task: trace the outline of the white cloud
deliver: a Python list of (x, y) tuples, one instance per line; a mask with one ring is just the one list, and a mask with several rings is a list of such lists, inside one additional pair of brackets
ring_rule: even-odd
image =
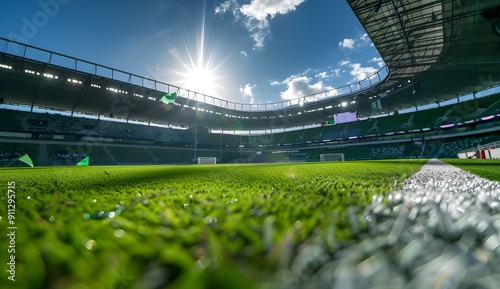
[(246, 51), (242, 51), (239, 53), (246, 57), (248, 56), (247, 52)]
[(385, 64), (385, 63), (381, 57), (374, 57), (373, 59), (369, 60), (369, 62), (373, 62), (377, 63), (378, 67), (380, 68), (386, 65)]
[(235, 0), (227, 0), (215, 8), (215, 14), (224, 14), (230, 11), (237, 21), (242, 21), (246, 28), (250, 32), (251, 38), (255, 41), (254, 49), (258, 49), (263, 47), (266, 39), (270, 34), (269, 21), (279, 14), (283, 15), (296, 10), (297, 5), (298, 6), (307, 0), (251, 0), (248, 4), (241, 5)]
[(239, 5), (237, 1), (238, 0), (227, 0), (215, 8), (215, 14), (224, 14), (228, 12), (228, 11), (231, 12), (236, 19), (239, 19), (239, 15), (238, 13), (239, 9)]
[(256, 86), (255, 84), (253, 85), (252, 85), (248, 83), (243, 87), (239, 86), (241, 87), (239, 89), (244, 99), (249, 99), (250, 104), (253, 104), (255, 101), (253, 90)]
[(354, 52), (359, 53), (363, 53), (360, 49), (368, 46), (372, 46), (373, 44), (367, 33), (363, 33), (353, 38), (346, 38), (339, 42), (338, 45), (340, 49), (344, 51), (345, 54), (347, 50), (348, 51), (353, 51), (348, 53), (350, 53)]
[(339, 43), (338, 45), (343, 48), (352, 49), (354, 48), (354, 44), (355, 42), (354, 40), (349, 38), (346, 38), (340, 42)]
[(280, 93), (282, 99), (285, 100), (295, 99), (303, 96), (310, 95), (322, 92), (333, 89), (333, 87), (325, 85), (321, 80), (315, 83), (311, 83), (311, 78), (303, 75), (292, 75), (281, 83), (287, 86), (286, 90)]
[(329, 72), (324, 71), (319, 73), (318, 72), (315, 76), (316, 78), (320, 78), (325, 79), (329, 78), (331, 76), (327, 73)]
[[(378, 71), (378, 68), (375, 68), (371, 66), (364, 67), (359, 63), (353, 63), (348, 60), (341, 60), (343, 61), (339, 62), (339, 66), (347, 67), (350, 69), (349, 74), (354, 78), (350, 81), (353, 82), (358, 82), (364, 80)], [(377, 62), (374, 60), (379, 60), (378, 58), (374, 58), (369, 62)], [(378, 62), (376, 63), (380, 66)]]
[(254, 46), (254, 50), (260, 49), (260, 48), (264, 47), (264, 43), (266, 39), (266, 38), (270, 33), (270, 32), (267, 26), (266, 27), (258, 28), (249, 28), (249, 31), (251, 31), (251, 37), (254, 41), (255, 42)]
[(274, 80), (270, 82), (270, 85), (273, 86), (277, 86), (283, 84), (283, 83), (276, 80)]
[(332, 69), (334, 70), (322, 71), (318, 72), (313, 76), (316, 78), (320, 79), (329, 80), (335, 77), (339, 77), (340, 75), (340, 69)]
[(221, 14), (225, 13), (230, 9), (232, 4), (236, 2), (234, 1), (225, 1), (215, 8), (215, 13), (218, 14), (220, 13)]
[(349, 60), (344, 60), (340, 62), (339, 65), (342, 66), (346, 66), (351, 64)]
[(248, 4), (246, 4), (240, 7), (240, 12), (246, 16), (254, 19), (261, 22), (266, 22), (268, 19), (268, 17), (273, 18), (278, 14), (287, 14), (288, 12), (295, 11), (297, 6), (304, 2), (306, 0), (253, 0)]
[(370, 37), (369, 37), (367, 33), (363, 33), (359, 38), (359, 44), (358, 42), (357, 47), (365, 47), (370, 46), (370, 47), (374, 46), (372, 41)]
[(378, 71), (379, 70), (373, 67), (364, 67), (360, 65), (362, 64), (356, 63), (352, 63), (354, 64), (350, 64), (351, 69), (350, 73), (354, 78), (352, 80), (356, 82), (364, 80)]

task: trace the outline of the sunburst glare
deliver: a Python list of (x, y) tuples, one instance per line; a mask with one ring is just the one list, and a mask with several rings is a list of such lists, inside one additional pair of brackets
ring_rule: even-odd
[(216, 49), (214, 44), (210, 49), (206, 48), (205, 30), (206, 24), (205, 13), (206, 15), (206, 1), (205, 1), (201, 26), (201, 32), (197, 35), (195, 49), (190, 45), (189, 41), (185, 40), (185, 51), (188, 61), (175, 49), (171, 50), (170, 52), (181, 64), (184, 70), (175, 72), (181, 76), (180, 85), (184, 88), (196, 92), (216, 97), (218, 96), (217, 90), (222, 86), (217, 82), (222, 79), (217, 70), (222, 65), (225, 60), (217, 61), (215, 53)]

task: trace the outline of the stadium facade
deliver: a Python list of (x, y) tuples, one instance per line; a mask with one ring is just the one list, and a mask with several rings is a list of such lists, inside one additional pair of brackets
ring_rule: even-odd
[[(5, 160), (16, 154), (33, 150), (40, 164), (53, 164), (55, 159), (77, 158), (89, 154), (98, 155), (99, 164), (130, 163), (188, 163), (200, 156), (216, 156), (221, 161), (318, 161), (320, 153), (345, 153), (346, 159), (445, 156), (455, 156), (459, 150), (499, 139), (500, 105), (498, 94), (481, 98), (481, 92), (500, 85), (500, 64), (498, 25), (500, 16), (497, 1), (441, 1), (391, 0), (353, 1), (347, 0), (387, 65), (364, 80), (331, 90), (282, 102), (262, 104), (236, 103), (187, 90), (174, 85), (6, 39), (0, 37), (0, 94), (3, 105), (25, 107), (28, 111), (1, 110), (0, 140)], [(356, 112), (361, 120), (327, 125), (330, 117), (347, 112)], [(167, 94), (176, 96), (174, 103), (165, 103), (160, 100)], [(34, 113), (41, 110), (61, 112), (51, 115)], [(30, 147), (18, 152), (20, 144)], [(422, 110), (426, 106), (438, 106), (431, 110)], [(233, 134), (213, 134), (214, 130)], [(182, 158), (172, 158), (172, 151)], [(410, 114), (397, 112), (411, 109)], [(250, 135), (240, 135), (244, 130)]]

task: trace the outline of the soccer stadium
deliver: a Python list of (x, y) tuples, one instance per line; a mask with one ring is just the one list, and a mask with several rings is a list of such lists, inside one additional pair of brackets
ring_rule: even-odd
[(195, 91), (169, 81), (146, 77), (6, 37), (0, 37), (0, 178), (2, 185), (0, 216), (0, 288), (444, 288), (499, 288), (500, 274), (500, 5), (494, 0), (347, 0), (347, 4), (386, 63), (364, 79), (322, 91), (276, 102), (254, 103), (237, 102)]

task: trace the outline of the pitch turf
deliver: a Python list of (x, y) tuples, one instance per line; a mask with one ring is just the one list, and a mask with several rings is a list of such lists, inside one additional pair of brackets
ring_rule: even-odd
[[(161, 288), (167, 286), (171, 288), (255, 288), (280, 283), (276, 272), (287, 268), (303, 244), (332, 233), (338, 242), (351, 239), (351, 227), (347, 215), (347, 207), (362, 207), (370, 203), (374, 194), (384, 194), (400, 186), (404, 179), (420, 169), (427, 160), (402, 160), (398, 161), (369, 161), (326, 163), (298, 163), (254, 165), (217, 165), (16, 168), (0, 169), (0, 181), (3, 185), (0, 210), (0, 253), (0, 288)], [(9, 198), (15, 191), (15, 224), (9, 224), (7, 209)], [(15, 282), (10, 280), (7, 263), (11, 255), (15, 255)], [(15, 253), (7, 253), (12, 242), (8, 234), (11, 226), (15, 226)], [(12, 190), (8, 194), (8, 182)]]
[(453, 165), (477, 175), (487, 179), (498, 181), (500, 182), (500, 160), (495, 160), (487, 159), (489, 160), (475, 159), (444, 159), (443, 161)]

